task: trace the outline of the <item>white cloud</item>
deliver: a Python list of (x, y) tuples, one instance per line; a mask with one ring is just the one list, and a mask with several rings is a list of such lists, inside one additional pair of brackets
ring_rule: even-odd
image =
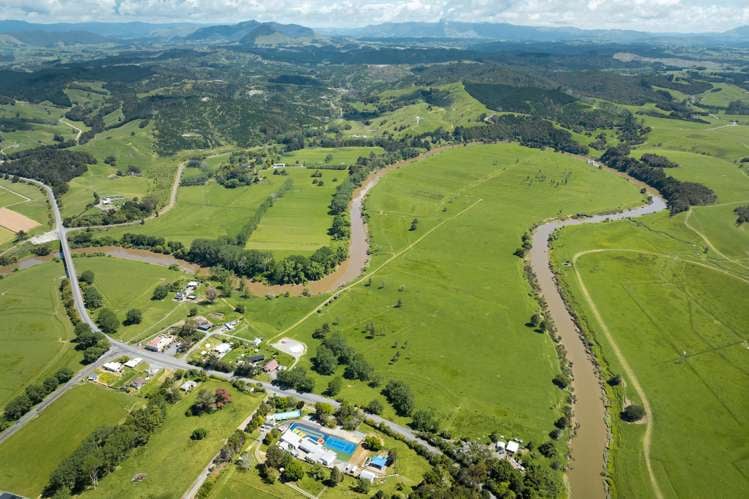
[(0, 18), (47, 22), (62, 21), (119, 20), (218, 22), (236, 22), (248, 19), (273, 20), (318, 26), (356, 26), (384, 22), (452, 20), (513, 23), (552, 26), (575, 26), (589, 28), (614, 28), (656, 31), (718, 31), (749, 23), (749, 6), (746, 0), (342, 0), (338, 1), (324, 0), (0, 0)]

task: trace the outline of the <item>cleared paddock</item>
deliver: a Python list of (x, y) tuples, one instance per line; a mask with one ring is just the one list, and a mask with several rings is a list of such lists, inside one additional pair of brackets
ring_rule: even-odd
[(22, 230), (27, 232), (41, 225), (33, 219), (7, 208), (0, 208), (0, 226), (1, 226), (15, 233), (17, 233)]

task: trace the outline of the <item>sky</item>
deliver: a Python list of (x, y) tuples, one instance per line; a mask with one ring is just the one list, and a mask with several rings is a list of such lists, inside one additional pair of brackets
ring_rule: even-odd
[(611, 28), (650, 31), (698, 32), (721, 31), (749, 24), (749, 0), (0, 0), (0, 19), (18, 19), (32, 22), (121, 21), (232, 23), (250, 19), (296, 23), (314, 27), (351, 27), (388, 22), (444, 20), (482, 22), (507, 22), (515, 24), (541, 26), (574, 26), (584, 28)]

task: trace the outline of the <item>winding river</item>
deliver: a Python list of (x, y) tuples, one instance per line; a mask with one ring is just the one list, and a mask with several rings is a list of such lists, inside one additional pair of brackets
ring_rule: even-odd
[(574, 416), (573, 424), (577, 426), (577, 430), (571, 441), (571, 465), (567, 475), (572, 499), (599, 499), (607, 497), (607, 493), (602, 474), (605, 470), (606, 453), (609, 437), (606, 421), (606, 402), (596, 366), (583, 342), (578, 329), (562, 298), (550, 264), (549, 238), (557, 230), (571, 225), (590, 224), (638, 217), (666, 210), (666, 203), (658, 194), (651, 192), (650, 202), (643, 206), (611, 214), (551, 221), (537, 227), (533, 233), (529, 261), (537, 280), (540, 292), (547, 304), (549, 312), (566, 351), (566, 356), (572, 367), (572, 384), (575, 396), (573, 404)]

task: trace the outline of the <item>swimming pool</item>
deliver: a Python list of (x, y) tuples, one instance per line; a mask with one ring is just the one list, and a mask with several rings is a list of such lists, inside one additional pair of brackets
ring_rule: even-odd
[(306, 437), (316, 442), (322, 440), (323, 446), (333, 451), (343, 460), (347, 461), (353, 454), (357, 447), (357, 444), (339, 437), (334, 436), (317, 430), (309, 426), (297, 422), (290, 424), (290, 429), (299, 431), (305, 434)]

